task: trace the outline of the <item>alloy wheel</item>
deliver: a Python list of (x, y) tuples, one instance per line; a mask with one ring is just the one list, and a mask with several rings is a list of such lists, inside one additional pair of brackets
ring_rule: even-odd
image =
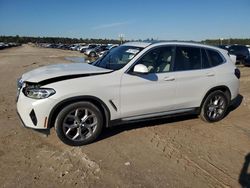
[(87, 139), (93, 135), (97, 127), (97, 123), (98, 123), (96, 114), (94, 112), (87, 108), (77, 108), (67, 114), (64, 119), (62, 127), (64, 133), (67, 138), (73, 141), (82, 141)]

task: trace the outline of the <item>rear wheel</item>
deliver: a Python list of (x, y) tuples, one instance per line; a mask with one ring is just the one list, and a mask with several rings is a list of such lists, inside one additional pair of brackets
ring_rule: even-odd
[(58, 115), (56, 120), (55, 125), (56, 132), (61, 141), (62, 141), (66, 144), (73, 146), (79, 146), (91, 143), (92, 142), (99, 136), (102, 130), (103, 124), (103, 119), (102, 114), (98, 108), (96, 106), (89, 102), (78, 102), (69, 105), (62, 109), (60, 113)]
[(215, 91), (211, 93), (210, 93), (205, 100), (202, 106), (200, 115), (201, 119), (207, 122), (215, 122), (219, 121), (224, 118), (226, 112), (228, 107), (229, 102), (228, 99), (225, 94), (221, 91)]

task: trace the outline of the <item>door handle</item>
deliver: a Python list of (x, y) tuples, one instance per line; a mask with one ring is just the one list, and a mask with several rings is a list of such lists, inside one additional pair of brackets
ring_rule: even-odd
[(215, 74), (211, 72), (205, 74), (207, 75), (205, 76), (210, 77), (215, 76)]
[(173, 77), (166, 77), (165, 76), (164, 81), (174, 81), (176, 79)]

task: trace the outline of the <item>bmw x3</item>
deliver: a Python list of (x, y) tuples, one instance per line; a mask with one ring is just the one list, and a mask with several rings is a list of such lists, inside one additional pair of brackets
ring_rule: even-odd
[(132, 122), (174, 115), (180, 115), (190, 113), (200, 114), (201, 119), (207, 122), (216, 122), (223, 119), (232, 100), (238, 96), (240, 71), (236, 68), (227, 51), (216, 47), (201, 44), (180, 42), (171, 42), (143, 43), (130, 42), (110, 50), (99, 59), (91, 64), (83, 63), (60, 64), (41, 67), (26, 73), (18, 80), (17, 105), (17, 111), (25, 127), (36, 129), (49, 129), (54, 127), (59, 138), (66, 144), (76, 146), (87, 144), (92, 142), (100, 135), (103, 128), (127, 122)]

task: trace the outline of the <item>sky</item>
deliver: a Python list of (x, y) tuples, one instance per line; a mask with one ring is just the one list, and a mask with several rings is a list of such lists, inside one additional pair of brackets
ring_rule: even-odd
[(50, 0), (0, 0), (0, 35), (8, 35), (51, 37), (93, 38), (98, 38), (117, 39), (121, 33), (125, 39), (134, 40), (152, 38), (160, 40), (193, 40), (198, 41), (207, 39), (230, 38), (250, 38), (250, 0), (153, 0), (123, 0), (121, 1), (115, 0)]

